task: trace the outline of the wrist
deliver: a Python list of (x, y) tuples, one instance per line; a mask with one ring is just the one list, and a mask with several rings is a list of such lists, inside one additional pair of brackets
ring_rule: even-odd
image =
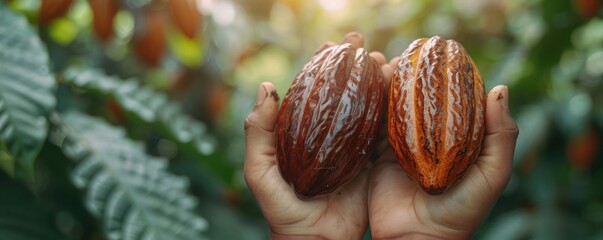
[(307, 235), (286, 235), (273, 232), (275, 231), (270, 231), (270, 239), (273, 240), (300, 240), (304, 239), (313, 240), (325, 240), (328, 238), (322, 236), (309, 234)]
[(404, 232), (396, 234), (387, 234), (383, 235), (383, 233), (372, 231), (372, 238), (376, 240), (412, 240), (416, 239), (425, 240), (438, 240), (457, 239), (462, 240), (467, 239), (471, 239), (472, 233), (454, 232), (423, 231), (419, 230), (420, 231), (412, 231)]
[(411, 233), (400, 237), (395, 239), (410, 240), (439, 240), (456, 239), (461, 240), (465, 239), (469, 239), (471, 238), (467, 236), (463, 236), (455, 235), (456, 236), (450, 235), (447, 236), (443, 235), (436, 235), (421, 233)]
[(284, 231), (286, 232), (275, 231), (272, 229), (270, 229), (270, 240), (307, 240), (305, 239), (313, 240), (328, 240), (335, 239), (333, 240), (343, 239), (360, 240), (364, 235), (366, 228), (362, 232), (350, 231), (332, 231), (334, 230), (324, 232), (322, 231), (306, 230), (290, 232)]

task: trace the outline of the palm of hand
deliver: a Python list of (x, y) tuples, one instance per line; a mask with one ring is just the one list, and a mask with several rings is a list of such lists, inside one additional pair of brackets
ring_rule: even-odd
[[(476, 202), (475, 193), (469, 193), (470, 189), (462, 189), (466, 186), (475, 186), (471, 178), (442, 195), (433, 196), (426, 193), (414, 182), (408, 178), (391, 154), (387, 154), (388, 160), (382, 159), (373, 167), (369, 182), (369, 215), (372, 233), (375, 239), (417, 235), (425, 237), (425, 236), (449, 238), (454, 236), (455, 239), (468, 237), (480, 220), (486, 206), (474, 207), (481, 204)], [(480, 174), (478, 169), (471, 169), (475, 171)], [(484, 193), (483, 197), (490, 194)]]
[(460, 239), (468, 238), (483, 220), (505, 186), (510, 176), (515, 143), (518, 133), (517, 126), (508, 114), (505, 104), (499, 102), (502, 96), (507, 97), (506, 88), (502, 87), (496, 87), (488, 95), (486, 115), (486, 132), (479, 157), (466, 175), (458, 185), (454, 186), (442, 195), (429, 195), (407, 176), (397, 162), (392, 150), (388, 147), (375, 162), (369, 178), (368, 207), (371, 230), (375, 239), (408, 236)]
[[(278, 111), (278, 101), (266, 100), (251, 113), (246, 122), (247, 145), (245, 167), (245, 177), (271, 227), (273, 235), (298, 236), (318, 236), (333, 239), (348, 239), (359, 238), (365, 230), (369, 219), (374, 239), (399, 237), (416, 235), (422, 238), (429, 236), (439, 238), (467, 238), (478, 226), (508, 181), (511, 170), (512, 157), (518, 130), (503, 104), (498, 102), (501, 96), (507, 97), (505, 87), (497, 87), (489, 93), (486, 114), (486, 132), (480, 156), (460, 184), (440, 196), (431, 196), (419, 189), (417, 184), (410, 180), (396, 162), (390, 148), (373, 165), (368, 174), (368, 169), (363, 170), (354, 180), (333, 193), (310, 201), (299, 200), (290, 187), (281, 177), (277, 166), (274, 133), (275, 122)], [(274, 86), (263, 83), (260, 92), (266, 95)]]
[(266, 219), (270, 225), (273, 236), (299, 236), (306, 240), (309, 236), (321, 237), (331, 239), (354, 239), (363, 234), (368, 224), (366, 195), (367, 189), (368, 171), (364, 170), (353, 180), (331, 194), (316, 199), (303, 201), (298, 199), (293, 190), (283, 179), (280, 174), (277, 163), (274, 131), (278, 112), (278, 100), (273, 84), (265, 83), (260, 86), (256, 107), (245, 121), (246, 137), (246, 158), (244, 168), (244, 175), (248, 186), (258, 202)]
[[(363, 234), (368, 224), (367, 207), (367, 192), (368, 170), (364, 169), (350, 182), (341, 187), (337, 191), (319, 198), (304, 201), (297, 198), (293, 190), (282, 178), (279, 171), (276, 156), (274, 129), (278, 112), (278, 99), (271, 101), (269, 96), (276, 96), (273, 84), (265, 83), (260, 86), (258, 97), (259, 102), (246, 120), (247, 148), (245, 164), (245, 175), (248, 185), (256, 198), (265, 217), (270, 224), (273, 235), (294, 236), (318, 236), (330, 239), (356, 239)], [(351, 44), (356, 47), (363, 47), (363, 37), (356, 33), (347, 34), (343, 41)], [(378, 54), (379, 64), (384, 64), (385, 58), (382, 54)], [(330, 41), (318, 49), (323, 49), (335, 44)]]
[[(263, 177), (253, 184), (252, 190), (258, 200), (268, 222), (272, 223), (271, 229), (273, 234), (280, 235), (309, 236), (307, 235), (321, 236), (329, 238), (339, 238), (349, 233), (350, 238), (363, 234), (367, 226), (366, 193), (368, 174), (366, 170), (362, 172), (351, 182), (329, 195), (311, 200), (299, 200), (290, 186), (281, 177), (278, 168), (275, 154), (264, 155), (271, 163)], [(277, 152), (273, 149), (272, 153)]]

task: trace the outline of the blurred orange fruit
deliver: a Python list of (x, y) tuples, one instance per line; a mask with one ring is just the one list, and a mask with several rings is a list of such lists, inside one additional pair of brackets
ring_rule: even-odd
[(201, 25), (202, 21), (201, 15), (196, 6), (195, 1), (189, 0), (168, 0), (168, 8), (172, 23), (176, 28), (189, 38), (195, 38), (199, 29)]
[(223, 83), (217, 83), (210, 87), (209, 91), (207, 92), (207, 96), (205, 102), (209, 117), (214, 120), (218, 120), (224, 113), (230, 103), (230, 99), (232, 91), (231, 87)]
[(597, 151), (599, 144), (599, 137), (595, 129), (589, 128), (582, 134), (570, 140), (566, 147), (566, 152), (571, 164), (577, 168), (586, 169), (590, 166), (597, 153)]
[(38, 14), (38, 19), (39, 23), (43, 25), (47, 24), (53, 20), (66, 14), (73, 2), (73, 0), (42, 0), (41, 3)]
[(126, 123), (127, 120), (126, 115), (123, 109), (119, 103), (114, 99), (112, 99), (105, 102), (105, 108), (114, 119), (117, 123), (121, 124)]
[(589, 19), (596, 16), (601, 9), (601, 1), (599, 0), (574, 0), (574, 2), (579, 12), (584, 18)]
[(101, 42), (106, 43), (113, 35), (113, 31), (114, 19), (116, 14), (118, 10), (118, 2), (115, 0), (89, 0), (89, 4), (92, 12), (93, 18), (93, 29), (96, 34), (101, 41)]
[(146, 10), (144, 18), (144, 22), (137, 22), (141, 27), (135, 33), (132, 40), (133, 48), (135, 54), (146, 66), (154, 67), (158, 66), (163, 57), (166, 47), (166, 39), (163, 18), (160, 12), (156, 10)]

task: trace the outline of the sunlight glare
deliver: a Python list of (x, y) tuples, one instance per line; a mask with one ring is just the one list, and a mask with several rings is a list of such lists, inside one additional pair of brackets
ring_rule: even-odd
[(347, 6), (348, 5), (348, 1), (346, 0), (319, 0), (319, 3), (321, 7), (327, 11), (337, 11), (341, 10)]

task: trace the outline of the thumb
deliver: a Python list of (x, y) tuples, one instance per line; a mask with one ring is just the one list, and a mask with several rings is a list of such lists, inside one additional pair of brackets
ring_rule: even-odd
[[(489, 211), (505, 187), (510, 177), (512, 169), (512, 163), (516, 140), (519, 131), (508, 110), (508, 90), (506, 86), (497, 86), (488, 93), (486, 106), (485, 127), (485, 134), (480, 154), (475, 164), (464, 178), (454, 190), (445, 193), (445, 201), (431, 207), (428, 211), (434, 216), (439, 216), (438, 222), (453, 229), (464, 229), (473, 232)], [(460, 215), (450, 214), (451, 209), (462, 214), (463, 221), (458, 221)], [(438, 195), (429, 199), (440, 199)]]
[(519, 133), (519, 129), (509, 113), (508, 104), (508, 88), (505, 86), (497, 86), (488, 93), (487, 101), (485, 125), (486, 125), (484, 141), (480, 157), (477, 164), (480, 169), (486, 176), (490, 176), (490, 182), (493, 188), (499, 192), (503, 190), (510, 177), (512, 169), (512, 163), (516, 141)]
[(248, 180), (253, 180), (253, 176), (260, 176), (267, 171), (270, 166), (276, 164), (276, 160), (275, 156), (276, 152), (274, 131), (278, 115), (278, 105), (279, 98), (274, 86), (270, 83), (264, 82), (259, 87), (257, 95), (256, 103), (252, 111), (248, 114), (244, 124), (246, 139), (246, 157), (244, 167), (245, 178)]

